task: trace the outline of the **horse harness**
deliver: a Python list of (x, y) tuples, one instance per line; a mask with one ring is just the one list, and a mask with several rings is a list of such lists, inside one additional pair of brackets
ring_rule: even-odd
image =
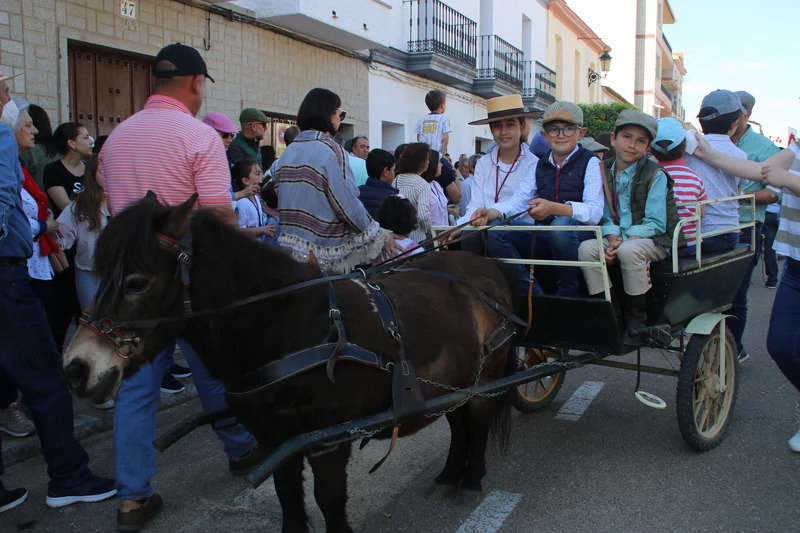
[[(329, 277), (323, 272), (321, 277), (274, 290), (241, 300), (222, 308), (199, 311), (193, 311), (190, 293), (190, 274), (193, 251), (191, 232), (179, 240), (162, 234), (156, 235), (159, 247), (175, 255), (177, 262), (175, 278), (180, 280), (183, 296), (183, 312), (181, 316), (126, 323), (117, 323), (83, 312), (79, 323), (115, 344), (120, 358), (142, 357), (135, 352), (140, 342), (139, 336), (125, 332), (135, 329), (144, 329), (171, 322), (209, 315), (324, 283), (328, 286), (330, 332), (322, 344), (292, 352), (247, 374), (224, 382), (226, 393), (233, 395), (250, 395), (324, 365), (329, 379), (335, 384), (334, 369), (338, 361), (352, 362), (392, 373), (392, 390), (395, 427), (425, 411), (425, 401), (418, 379), (412, 365), (406, 358), (405, 347), (394, 307), (389, 297), (371, 277), (376, 272), (359, 270), (346, 274)], [(362, 278), (367, 287), (369, 295), (376, 308), (384, 330), (397, 347), (397, 362), (385, 361), (380, 355), (349, 342), (347, 336), (333, 281)], [(379, 274), (416, 272), (434, 276), (453, 282), (467, 284), (485, 304), (503, 316), (503, 321), (482, 344), (482, 357), (486, 356), (507, 342), (515, 333), (515, 324), (524, 327), (528, 325), (474, 284), (456, 275), (426, 268), (400, 266), (385, 268)]]

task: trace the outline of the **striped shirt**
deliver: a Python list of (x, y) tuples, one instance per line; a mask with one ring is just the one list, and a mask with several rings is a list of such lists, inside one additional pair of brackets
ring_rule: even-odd
[(431, 202), (431, 186), (422, 178), (418, 175), (414, 174), (400, 174), (395, 179), (393, 186), (404, 196), (410, 201), (417, 211), (417, 227), (407, 236), (417, 242), (423, 242), (427, 237), (432, 225), (430, 208)]
[(100, 156), (104, 180), (104, 188), (113, 215), (141, 199), (151, 189), (163, 204), (173, 206), (182, 203), (194, 193), (198, 193), (198, 205), (203, 206), (230, 205), (230, 173), (223, 143), (218, 133), (211, 127), (194, 118), (186, 106), (178, 100), (162, 95), (152, 95), (147, 101), (144, 108), (116, 127), (103, 146)]
[[(780, 221), (773, 248), (778, 253), (795, 260), (800, 261), (800, 195), (796, 194), (788, 188), (783, 188)], [(796, 156), (789, 172), (800, 177), (800, 141), (798, 141), (790, 147)]]
[[(674, 182), (674, 192), (675, 200), (678, 204), (678, 213), (681, 218), (697, 216), (697, 205), (690, 202), (694, 202), (707, 200), (707, 194), (700, 176), (686, 165), (683, 159), (661, 162), (661, 164), (672, 178)], [(683, 231), (688, 247), (696, 244), (696, 222), (688, 222), (683, 227)]]

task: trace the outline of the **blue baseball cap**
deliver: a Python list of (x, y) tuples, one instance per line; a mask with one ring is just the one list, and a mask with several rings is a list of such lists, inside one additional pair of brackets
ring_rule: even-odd
[(726, 90), (715, 90), (704, 97), (701, 104), (701, 109), (706, 108), (713, 108), (716, 112), (702, 117), (698, 116), (699, 120), (705, 122), (740, 110), (743, 114), (747, 113), (739, 97), (733, 92)]
[[(677, 147), (685, 138), (686, 133), (681, 122), (674, 118), (662, 118), (657, 121), (658, 128), (656, 136), (652, 143), (652, 149), (660, 153), (667, 153)], [(660, 141), (669, 141), (670, 143), (666, 149), (658, 144)]]

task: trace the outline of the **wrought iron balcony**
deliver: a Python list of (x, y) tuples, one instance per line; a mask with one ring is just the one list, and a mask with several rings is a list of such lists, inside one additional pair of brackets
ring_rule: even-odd
[(534, 107), (543, 107), (552, 103), (556, 100), (555, 94), (556, 90), (556, 72), (537, 61), (524, 61), (524, 65), (523, 86), (522, 95), (524, 99), (532, 99)]
[(474, 69), (476, 64), (477, 40), (477, 23), (439, 0), (404, 0), (409, 10), (409, 31), (408, 50), (409, 54), (432, 52), (446, 57), (462, 65)]
[(496, 35), (483, 35), (478, 37), (478, 69), (476, 79), (494, 79), (502, 81), (514, 87), (523, 88), (523, 70), (524, 64), (522, 51)]
[(661, 89), (667, 98), (667, 99), (671, 101), (673, 100), (673, 96), (671, 92), (668, 90), (666, 86), (662, 84), (661, 87)]

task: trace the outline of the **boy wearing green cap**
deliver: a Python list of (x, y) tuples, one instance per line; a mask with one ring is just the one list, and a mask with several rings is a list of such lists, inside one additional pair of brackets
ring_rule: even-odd
[[(624, 345), (639, 346), (644, 345), (646, 320), (646, 294), (651, 287), (650, 262), (666, 259), (679, 218), (673, 192), (672, 180), (662, 167), (648, 158), (647, 153), (651, 143), (656, 136), (657, 124), (654, 118), (639, 111), (625, 110), (619, 116), (611, 139), (617, 156), (603, 162), (606, 203), (600, 225), (604, 236), (602, 244), (606, 263), (620, 263), (625, 293), (629, 296), (629, 304), (625, 316), (627, 324), (623, 339)], [(590, 295), (601, 295), (603, 291), (603, 272), (591, 267), (582, 267)], [(579, 260), (597, 262), (602, 252), (596, 238), (582, 242), (579, 248)]]

